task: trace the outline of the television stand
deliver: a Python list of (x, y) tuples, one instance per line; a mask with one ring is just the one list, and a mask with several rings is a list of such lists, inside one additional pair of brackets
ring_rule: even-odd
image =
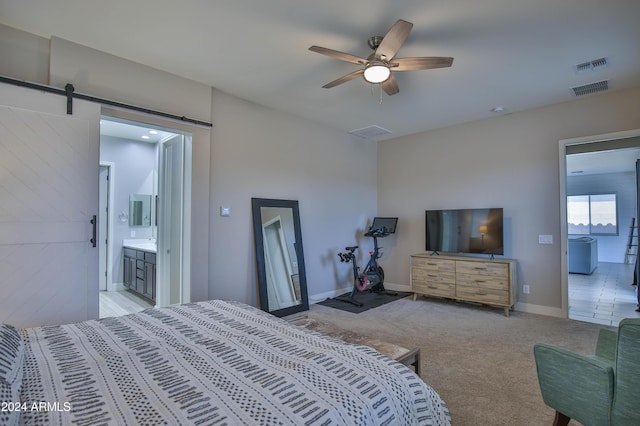
[(510, 259), (487, 260), (483, 258), (447, 255), (441, 255), (434, 257), (427, 253), (411, 255), (411, 285), (415, 301), (419, 295), (471, 302), (503, 308), (505, 316), (509, 316), (510, 311), (517, 302), (518, 285), (517, 280), (517, 261)]

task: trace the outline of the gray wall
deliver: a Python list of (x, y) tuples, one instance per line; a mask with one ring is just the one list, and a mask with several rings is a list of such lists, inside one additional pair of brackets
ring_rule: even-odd
[(625, 173), (617, 173), (571, 176), (567, 176), (567, 195), (577, 195), (611, 193), (617, 194), (618, 213), (617, 217), (618, 223), (618, 236), (605, 236), (595, 235), (591, 237), (598, 239), (598, 261), (603, 262), (624, 263), (627, 243), (630, 229), (631, 219), (635, 217), (636, 203), (636, 181), (634, 171)]
[[(257, 292), (251, 209), (251, 197), (298, 200), (309, 296), (311, 301), (323, 299), (351, 285), (348, 268), (338, 262), (337, 252), (356, 242), (355, 235), (361, 235), (369, 219), (376, 214), (376, 144), (326, 127), (316, 123), (277, 112), (214, 90), (213, 107), (214, 126), (212, 130), (211, 183), (210, 277), (209, 295), (213, 298), (232, 299), (257, 304)], [(220, 217), (219, 210), (222, 206), (231, 208), (231, 217)]]

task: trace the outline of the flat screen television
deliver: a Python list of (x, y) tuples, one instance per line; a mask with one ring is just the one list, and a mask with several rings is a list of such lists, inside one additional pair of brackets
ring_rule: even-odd
[(448, 253), (474, 253), (494, 255), (504, 255), (503, 226), (503, 208), (482, 208), (475, 209), (426, 210), (426, 250), (433, 253), (441, 252)]

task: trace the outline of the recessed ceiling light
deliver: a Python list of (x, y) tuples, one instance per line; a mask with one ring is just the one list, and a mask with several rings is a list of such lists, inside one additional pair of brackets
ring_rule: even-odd
[(156, 130), (149, 130), (149, 133), (154, 135), (158, 134), (158, 131)]
[(149, 139), (150, 139), (150, 137), (146, 135), (142, 135), (144, 136), (141, 136), (141, 138), (146, 140)]
[(497, 106), (493, 108), (489, 111), (496, 113), (501, 113), (506, 111), (506, 108), (502, 106)]

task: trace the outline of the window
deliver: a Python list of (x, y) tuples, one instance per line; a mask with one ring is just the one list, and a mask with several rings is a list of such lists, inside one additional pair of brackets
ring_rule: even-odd
[(588, 235), (592, 234), (601, 235), (618, 235), (617, 220), (617, 201), (616, 194), (598, 194), (596, 195), (583, 195), (567, 196), (568, 234), (577, 234)]

